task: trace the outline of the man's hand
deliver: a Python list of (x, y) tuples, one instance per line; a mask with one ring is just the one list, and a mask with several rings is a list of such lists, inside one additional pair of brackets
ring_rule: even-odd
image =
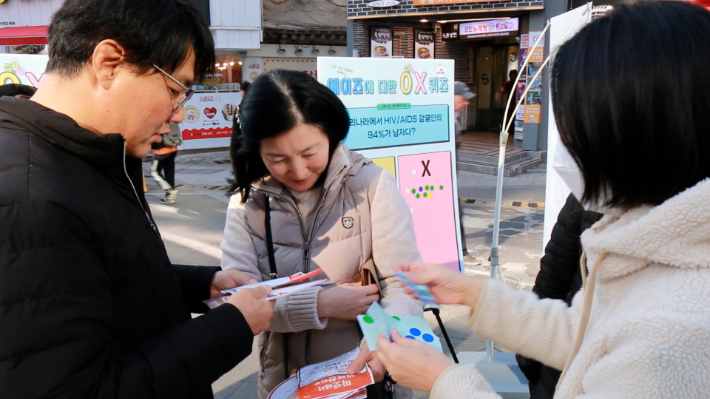
[(391, 333), (393, 343), (381, 335), (377, 343), (378, 348), (377, 355), (393, 378), (400, 385), (418, 390), (430, 392), (439, 376), (449, 367), (455, 363), (450, 359), (426, 343), (402, 337), (394, 328)]
[(227, 303), (235, 306), (238, 308), (249, 325), (254, 336), (265, 330), (269, 327), (272, 314), (275, 302), (263, 299), (271, 294), (271, 287), (267, 286), (260, 286), (253, 288), (245, 288), (232, 295), (227, 299)]
[(385, 371), (385, 367), (376, 355), (376, 351), (371, 353), (364, 339), (360, 347), (360, 351), (354, 361), (348, 366), (347, 371), (349, 375), (354, 375), (361, 371), (364, 366), (367, 363), (371, 370), (376, 383), (380, 381), (384, 378)]
[(210, 298), (214, 299), (224, 295), (219, 291), (240, 286), (258, 283), (258, 281), (244, 273), (236, 270), (222, 270), (214, 274), (210, 289)]

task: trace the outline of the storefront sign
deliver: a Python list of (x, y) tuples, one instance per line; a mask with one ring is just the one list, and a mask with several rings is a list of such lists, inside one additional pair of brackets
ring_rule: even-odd
[(510, 37), (517, 36), (519, 27), (518, 18), (507, 18), (505, 19), (497, 19), (464, 23), (459, 24), (459, 34), (461, 38), (472, 39), (485, 39), (495, 37)]
[[(241, 100), (241, 94), (234, 92), (210, 92), (208, 93), (196, 93), (186, 104), (184, 110), (184, 119), (180, 126), (183, 138), (184, 148), (194, 148), (189, 145), (189, 141), (200, 139), (212, 139), (229, 138), (232, 134), (234, 110)], [(213, 145), (214, 148), (220, 145)]]
[[(521, 34), (520, 47), (522, 49), (531, 49), (539, 38), (539, 41), (535, 50), (530, 55), (530, 62), (540, 63), (544, 61), (544, 51), (545, 39), (543, 35), (541, 38), (541, 31), (533, 31), (528, 34)], [(527, 55), (529, 51), (526, 51), (525, 54)]]
[(371, 34), (371, 57), (392, 57), (392, 29), (388, 27), (371, 27), (370, 36)]
[(445, 24), (441, 24), (442, 36), (442, 41), (455, 41), (459, 40), (459, 23), (447, 23)]
[(400, 1), (396, 0), (378, 0), (376, 1), (372, 1), (366, 4), (370, 7), (377, 8), (382, 8), (395, 6), (400, 4)]
[(350, 128), (344, 143), (395, 175), (400, 192), (412, 213), (417, 245), (424, 261), (438, 263), (454, 270), (461, 270), (460, 233), (458, 215), (455, 166), (454, 117), (453, 104), (454, 60), (409, 59), (325, 58), (318, 58), (319, 80), (338, 96), (347, 108), (350, 116)]
[(415, 58), (422, 59), (427, 59), (434, 58), (435, 46), (435, 34), (433, 30), (416, 30), (415, 37)]
[(524, 105), (524, 122), (526, 123), (539, 124), (540, 122), (541, 105)]
[(253, 82), (263, 71), (263, 66), (262, 57), (246, 57), (244, 64), (245, 68), (243, 68), (243, 81)]

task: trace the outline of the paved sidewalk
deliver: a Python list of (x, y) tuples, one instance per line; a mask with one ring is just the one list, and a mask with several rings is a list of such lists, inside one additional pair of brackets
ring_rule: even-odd
[[(219, 246), (222, 239), (228, 200), (225, 188), (231, 175), (231, 165), (224, 162), (229, 159), (227, 151), (194, 155), (178, 155), (176, 166), (176, 184), (181, 186), (176, 205), (165, 205), (158, 201), (164, 195), (150, 176), (150, 163), (143, 164), (149, 191), (146, 195), (173, 263), (211, 266), (220, 264), (221, 252)], [(530, 289), (538, 270), (541, 249), (543, 209), (509, 206), (511, 200), (544, 202), (544, 173), (533, 173), (506, 179), (504, 192), (505, 206), (502, 212), (501, 235), (501, 259), (504, 276), (509, 285), (517, 289)], [(460, 197), (476, 199), (473, 204), (463, 204), (463, 220), (469, 252), (482, 262), (479, 266), (466, 265), (466, 275), (472, 278), (488, 278), (490, 271), (488, 259), (492, 235), (493, 201), (486, 196), (494, 192), (496, 178), (462, 171), (459, 182)], [(254, 345), (251, 356), (212, 385), (217, 399), (257, 398), (256, 387), (258, 368), (257, 350)], [(456, 352), (485, 350), (485, 342), (473, 334), (468, 325), (469, 309), (463, 306), (442, 306), (441, 316)], [(424, 315), (446, 347), (434, 316), (428, 312)], [(427, 399), (428, 393), (417, 392), (415, 398)], [(517, 194), (525, 197), (510, 197)]]

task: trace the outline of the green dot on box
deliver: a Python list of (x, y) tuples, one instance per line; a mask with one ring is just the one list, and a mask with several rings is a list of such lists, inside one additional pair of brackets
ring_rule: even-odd
[(411, 190), (413, 195), (414, 193), (415, 195), (416, 190), (417, 189), (413, 189)]
[(369, 316), (366, 316), (362, 319), (367, 323), (371, 324), (375, 321)]
[(399, 321), (401, 321), (401, 319), (400, 318), (396, 316), (392, 316), (393, 318)]
[(416, 198), (420, 198), (420, 194), (416, 194)]
[(425, 196), (423, 197), (427, 197), (427, 193), (422, 194)]
[(440, 187), (440, 190), (443, 190), (444, 188), (444, 187), (442, 184)]

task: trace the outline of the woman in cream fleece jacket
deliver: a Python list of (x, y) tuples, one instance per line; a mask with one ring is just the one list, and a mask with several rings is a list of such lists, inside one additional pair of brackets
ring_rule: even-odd
[[(569, 308), (561, 300), (539, 299), (531, 292), (513, 290), (501, 282), (465, 279), (436, 265), (406, 264), (394, 268), (408, 271), (413, 282), (429, 285), (438, 302), (466, 304), (472, 308), (470, 323), (474, 332), (507, 348), (563, 371), (554, 398), (708, 398), (710, 390), (710, 173), (710, 138), (710, 80), (705, 76), (710, 60), (710, 12), (688, 3), (650, 2), (617, 7), (609, 16), (593, 21), (561, 47), (554, 60), (552, 88), (553, 107), (563, 143), (578, 165), (582, 182), (566, 181), (588, 210), (603, 210), (606, 215), (581, 236), (585, 254), (580, 268), (589, 267), (589, 277)], [(400, 384), (431, 392), (432, 399), (499, 397), (475, 368), (455, 365), (446, 357), (420, 343), (396, 337), (392, 343), (380, 338), (378, 356)], [(411, 365), (425, 361), (429, 366), (424, 374)]]
[[(232, 147), (232, 159), (235, 176), (224, 235), (222, 265), (223, 269), (237, 269), (260, 281), (272, 278), (272, 273), (279, 277), (321, 269), (325, 272), (317, 278), (339, 283), (313, 287), (277, 300), (269, 329), (259, 336), (260, 368), (258, 383), (259, 396), (263, 398), (295, 369), (334, 358), (357, 348), (362, 339), (354, 316), (364, 313), (372, 302), (379, 300), (386, 311), (393, 315), (422, 315), (422, 304), (404, 293), (390, 267), (401, 260), (421, 261), (416, 245), (411, 215), (392, 175), (361, 155), (350, 151), (342, 141), (348, 132), (349, 120), (345, 107), (330, 90), (305, 73), (286, 71), (275, 71), (263, 75), (252, 84), (238, 112), (239, 119)], [(376, 285), (361, 286), (362, 266), (372, 260), (374, 264), (381, 293)], [(384, 371), (378, 360), (362, 345), (359, 360), (363, 367), (366, 360), (380, 379)], [(398, 390), (397, 399), (411, 396), (411, 390)], [(272, 240), (273, 252), (269, 251), (269, 230)]]

